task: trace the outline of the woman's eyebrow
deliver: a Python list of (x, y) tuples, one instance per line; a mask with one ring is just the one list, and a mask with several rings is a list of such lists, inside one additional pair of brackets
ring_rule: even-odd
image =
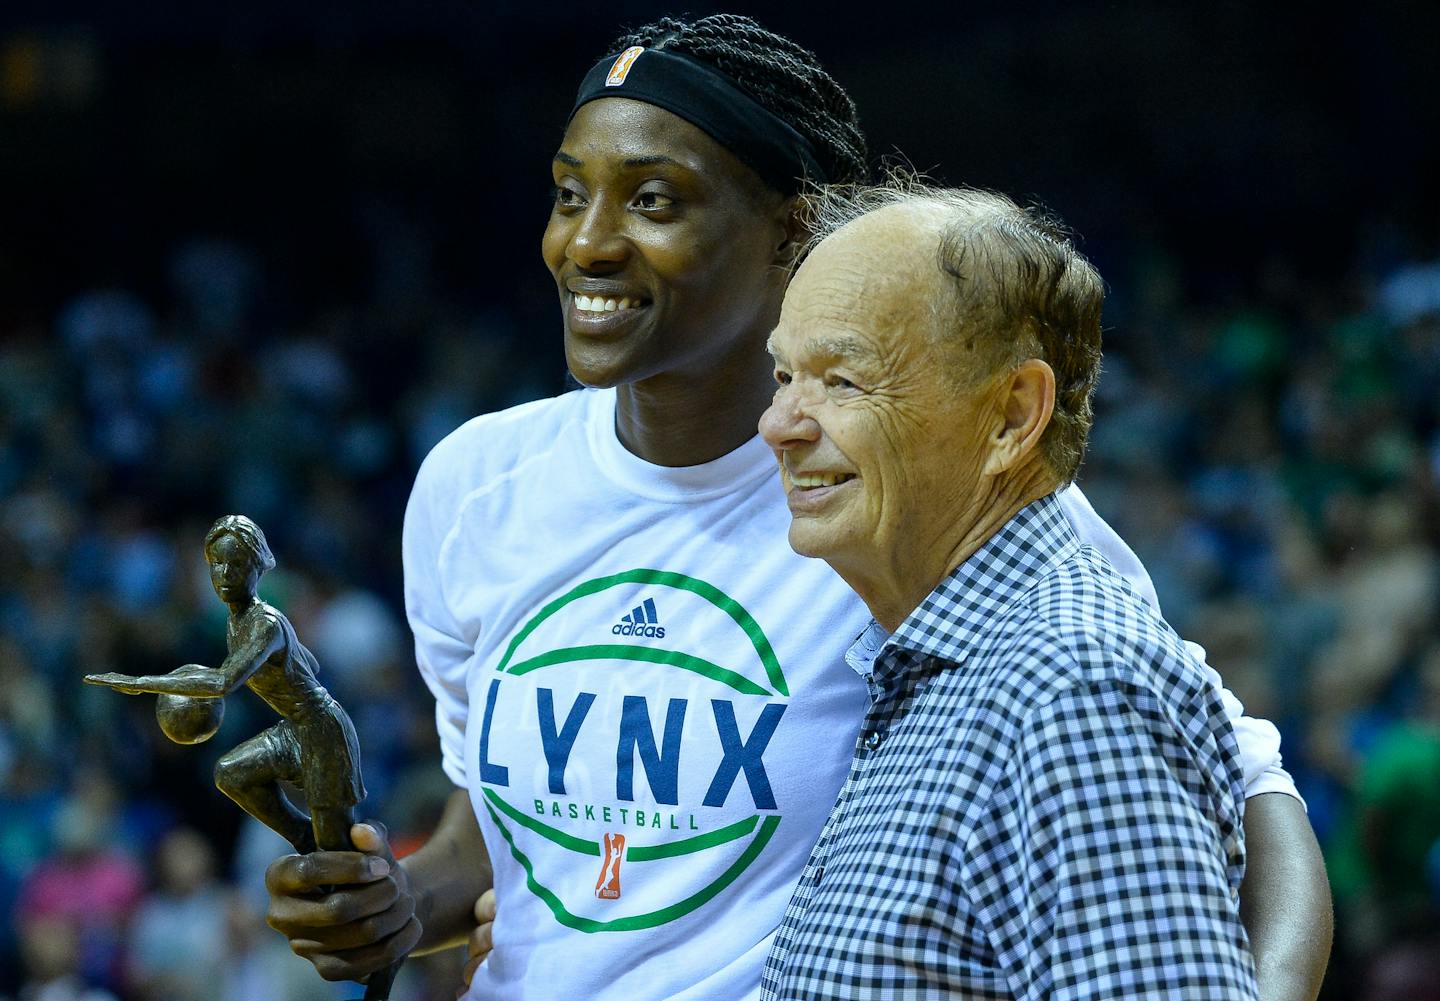
[[(673, 157), (662, 154), (652, 154), (627, 158), (622, 163), (627, 168), (641, 168), (650, 166), (661, 165), (680, 167), (685, 165)], [(552, 160), (573, 168), (580, 168), (584, 166), (583, 161), (563, 151), (557, 151)]]
[(624, 162), (625, 167), (642, 167), (658, 165), (684, 166), (679, 161), (672, 157), (661, 154), (655, 154), (628, 158)]

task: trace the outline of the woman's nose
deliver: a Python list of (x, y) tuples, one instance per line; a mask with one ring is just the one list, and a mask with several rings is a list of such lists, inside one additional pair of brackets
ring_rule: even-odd
[(603, 271), (623, 263), (628, 253), (628, 244), (621, 233), (619, 225), (603, 201), (597, 200), (586, 207), (567, 246), (567, 256), (582, 269)]

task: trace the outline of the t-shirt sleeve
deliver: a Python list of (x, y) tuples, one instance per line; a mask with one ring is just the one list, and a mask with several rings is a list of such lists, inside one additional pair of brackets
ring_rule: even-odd
[(420, 468), (406, 511), (402, 539), (405, 609), (414, 636), (416, 659), (420, 674), (437, 701), (435, 712), (445, 774), (458, 786), (466, 786), (464, 749), (468, 704), (466, 680), (468, 663), (473, 653), (473, 644), (468, 642), (446, 603), (441, 568), (441, 555), (444, 542), (454, 520), (454, 505), (445, 503), (444, 492), (439, 488), (434, 452)]
[[(1256, 998), (1256, 983), (1236, 897), (1243, 870), (1235, 776), (1229, 770), (1214, 729), (1202, 720), (1196, 733), (1178, 734), (1147, 695), (1111, 685), (1076, 688), (1031, 713), (1023, 725), (1012, 760), (985, 818), (966, 847), (965, 886), (1016, 1001), (1114, 1001), (1120, 999), (1204, 998), (1210, 1001)], [(1217, 774), (1230, 774), (1232, 780), (1216, 782)]]
[[(1269, 720), (1245, 715), (1242, 703), (1224, 684), (1220, 674), (1208, 664), (1204, 648), (1188, 640), (1185, 645), (1203, 667), (1207, 677), (1218, 693), (1234, 729), (1245, 777), (1247, 798), (1265, 793), (1279, 792), (1292, 796), (1304, 805), (1292, 778), (1283, 767), (1278, 729)], [(1107, 561), (1156, 612), (1160, 613), (1159, 600), (1152, 581), (1142, 562), (1130, 547), (1094, 509), (1078, 486), (1072, 485), (1057, 493), (1057, 499), (1081, 542), (1099, 551)]]
[(1057, 492), (1056, 499), (1080, 542), (1093, 548), (1103, 555), (1107, 561), (1158, 614), (1160, 610), (1160, 604), (1154, 584), (1139, 557), (1109, 524), (1096, 511), (1078, 486), (1072, 484)]
[(1246, 715), (1243, 704), (1224, 684), (1218, 672), (1208, 664), (1206, 650), (1198, 644), (1187, 640), (1185, 644), (1188, 650), (1201, 665), (1210, 683), (1219, 695), (1226, 715), (1234, 730), (1244, 776), (1246, 798), (1277, 792), (1291, 796), (1305, 806), (1293, 779), (1283, 766), (1280, 734), (1274, 724), (1265, 719)]

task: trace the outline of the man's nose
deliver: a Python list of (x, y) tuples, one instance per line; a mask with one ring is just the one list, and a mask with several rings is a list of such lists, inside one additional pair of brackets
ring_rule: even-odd
[(808, 412), (802, 399), (792, 386), (780, 386), (770, 404), (761, 417), (759, 423), (759, 432), (770, 447), (778, 451), (791, 449), (800, 445), (817, 441), (820, 436), (820, 425)]

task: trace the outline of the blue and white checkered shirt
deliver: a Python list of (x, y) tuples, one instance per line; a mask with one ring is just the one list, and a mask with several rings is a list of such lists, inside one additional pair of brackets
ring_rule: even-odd
[(1175, 634), (1095, 551), (1080, 544), (1052, 495), (1025, 508), (934, 590), (889, 639), (874, 625), (850, 654), (869, 682), (873, 702), (857, 741), (852, 768), (775, 937), (763, 978), (764, 999), (954, 998), (967, 999), (1147, 999), (1215, 1001), (1256, 997), (1253, 964), (1237, 911), (1243, 867), (1243, 784), (1234, 737), (1216, 693)]

